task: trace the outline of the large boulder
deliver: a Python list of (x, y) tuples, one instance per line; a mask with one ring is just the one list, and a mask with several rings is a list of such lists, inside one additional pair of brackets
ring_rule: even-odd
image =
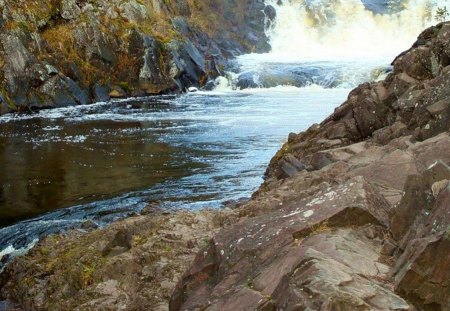
[(316, 194), (268, 213), (247, 219), (242, 219), (239, 223), (215, 236), (205, 251), (198, 254), (196, 260), (179, 283), (171, 299), (170, 310), (191, 310), (196, 309), (219, 310), (270, 310), (281, 309), (294, 310), (307, 308), (326, 310), (368, 310), (373, 309), (398, 310), (410, 310), (408, 303), (391, 291), (387, 285), (376, 280), (386, 278), (390, 268), (382, 262), (378, 254), (382, 246), (379, 239), (388, 223), (388, 203), (363, 178), (357, 177), (339, 186), (329, 188)]

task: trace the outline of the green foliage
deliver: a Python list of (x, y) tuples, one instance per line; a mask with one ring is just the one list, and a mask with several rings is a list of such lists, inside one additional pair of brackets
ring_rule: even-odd
[(447, 19), (449, 15), (448, 8), (447, 10), (446, 6), (442, 6), (444, 7), (438, 7), (435, 14), (435, 19), (439, 22), (445, 22)]

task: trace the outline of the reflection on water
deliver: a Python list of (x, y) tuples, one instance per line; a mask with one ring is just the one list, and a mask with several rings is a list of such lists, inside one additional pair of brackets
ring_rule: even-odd
[(171, 135), (165, 127), (170, 127), (171, 121), (160, 124), (156, 121), (139, 122), (129, 121), (118, 122), (107, 120), (68, 121), (64, 119), (34, 119), (1, 123), (0, 162), (3, 168), (0, 172), (1, 193), (0, 208), (0, 225), (4, 225), (20, 219), (34, 216), (50, 210), (96, 200), (105, 196), (112, 196), (125, 192), (149, 187), (169, 177), (176, 178), (190, 174), (194, 170), (205, 166), (194, 161), (185, 161), (184, 158), (196, 157), (197, 152), (169, 145), (158, 140), (163, 135)]
[[(322, 119), (346, 97), (348, 89), (324, 89), (315, 86), (300, 89), (284, 87), (243, 92), (217, 93), (210, 92), (190, 94), (177, 97), (164, 96), (43, 111), (33, 115), (0, 117), (0, 220), (0, 251), (11, 244), (16, 249), (24, 247), (40, 235), (79, 225), (88, 218), (103, 224), (140, 210), (149, 202), (161, 202), (161, 206), (181, 208), (219, 207), (224, 201), (249, 196), (260, 184), (266, 166), (289, 132), (297, 132)], [(32, 218), (38, 215), (43, 215), (9, 227), (4, 227), (20, 220)]]

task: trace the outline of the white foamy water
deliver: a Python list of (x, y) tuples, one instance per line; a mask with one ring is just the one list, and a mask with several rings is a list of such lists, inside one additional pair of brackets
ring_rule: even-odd
[[(276, 8), (277, 14), (276, 22), (268, 31), (272, 51), (267, 54), (257, 55), (261, 60), (283, 62), (323, 61), (327, 60), (350, 61), (359, 60), (365, 62), (377, 60), (390, 62), (392, 58), (411, 46), (418, 34), (426, 28), (436, 23), (435, 16), (436, 9), (449, 4), (449, 0), (406, 0), (401, 3), (402, 11), (395, 13), (377, 14), (370, 10), (359, 0), (282, 0), (282, 5), (278, 5), (276, 0), (269, 0), (265, 2)], [(246, 55), (241, 59), (244, 60), (250, 56)], [(375, 2), (386, 2), (384, 1), (371, 1)]]
[(231, 74), (226, 81), (222, 78), (217, 81), (217, 89), (222, 91), (246, 88), (266, 88), (278, 80), (280, 84), (301, 87), (312, 84), (317, 84), (329, 88), (341, 87), (350, 88), (367, 81), (375, 81), (385, 77), (385, 73), (394, 57), (411, 47), (420, 32), (436, 23), (436, 8), (450, 5), (448, 0), (363, 0), (328, 0), (267, 0), (266, 4), (274, 7), (277, 14), (276, 20), (268, 26), (267, 33), (272, 48), (269, 53), (241, 55), (238, 59), (240, 70), (239, 74)]

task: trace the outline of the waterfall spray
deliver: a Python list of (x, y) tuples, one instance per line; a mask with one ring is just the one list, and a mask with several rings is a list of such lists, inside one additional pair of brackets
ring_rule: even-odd
[(417, 36), (422, 30), (436, 22), (434, 17), (436, 9), (447, 4), (449, 0), (439, 1), (415, 0), (403, 1), (391, 0), (386, 3), (382, 1), (386, 10), (384, 14), (378, 14), (368, 9), (361, 0), (286, 0), (282, 2), (272, 0), (268, 0), (266, 4), (274, 6), (278, 15), (276, 21), (267, 33), (271, 41), (272, 52), (266, 55), (266, 59), (284, 62), (315, 60), (335, 60), (376, 59), (387, 62), (400, 53), (411, 46)]

